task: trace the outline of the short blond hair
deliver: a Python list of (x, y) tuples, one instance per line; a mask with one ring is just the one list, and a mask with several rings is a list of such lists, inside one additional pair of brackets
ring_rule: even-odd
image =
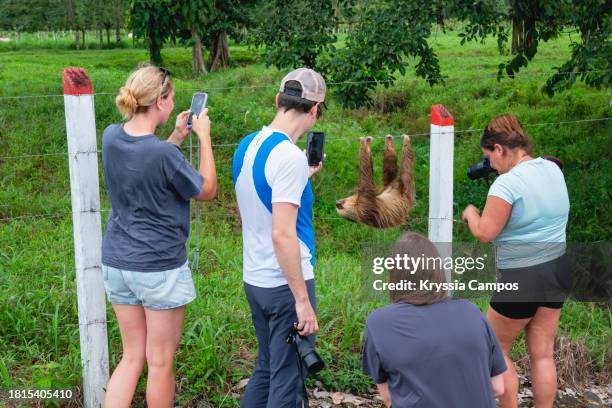
[(148, 111), (149, 107), (154, 105), (159, 96), (166, 97), (169, 95), (173, 87), (172, 81), (168, 72), (156, 66), (145, 66), (139, 68), (130, 74), (124, 86), (121, 87), (118, 94), (115, 99), (116, 104), (124, 119), (129, 120), (134, 114)]

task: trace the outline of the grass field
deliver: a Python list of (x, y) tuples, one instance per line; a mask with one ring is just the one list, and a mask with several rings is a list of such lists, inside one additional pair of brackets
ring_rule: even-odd
[[(608, 121), (535, 125), (612, 117), (611, 90), (595, 90), (578, 83), (571, 91), (548, 98), (539, 91), (547, 76), (569, 56), (569, 42), (565, 37), (543, 45), (532, 65), (515, 79), (495, 80), (496, 66), (509, 57), (497, 55), (495, 42), (460, 46), (456, 31), (432, 38), (448, 81), (432, 88), (410, 72), (392, 87), (376, 89), (373, 108), (345, 111), (332, 100), (317, 128), (328, 133), (326, 169), (314, 179), (317, 250), (317, 296), (321, 329), (318, 346), (329, 367), (318, 378), (327, 389), (366, 393), (373, 385), (360, 371), (360, 355), (365, 317), (377, 305), (359, 298), (361, 274), (360, 244), (394, 240), (403, 230), (427, 231), (429, 136), (413, 136), (418, 201), (411, 220), (403, 227), (381, 232), (335, 218), (334, 202), (350, 193), (357, 180), (357, 137), (428, 133), (431, 104), (443, 103), (454, 116), (456, 130), (482, 129), (491, 117), (507, 111), (515, 112), (536, 144), (536, 153), (563, 157), (571, 204), (568, 242), (611, 241), (612, 203), (609, 193), (612, 177), (612, 123)], [(121, 119), (114, 105), (114, 95), (137, 63), (148, 60), (144, 49), (124, 48), (109, 50), (26, 49), (0, 48), (0, 176), (0, 387), (79, 387), (80, 365), (69, 183), (61, 79), (62, 68), (73, 66), (84, 67), (94, 84), (98, 137), (106, 126)], [(259, 51), (233, 46), (234, 68), (195, 78), (190, 72), (190, 48), (164, 48), (165, 65), (175, 74), (176, 112), (188, 108), (192, 91), (208, 90), (213, 143), (228, 145), (215, 148), (220, 184), (218, 199), (202, 206), (201, 229), (201, 266), (193, 273), (199, 297), (188, 307), (185, 331), (177, 358), (178, 405), (192, 407), (205, 400), (216, 406), (238, 406), (230, 390), (240, 379), (250, 376), (257, 345), (241, 283), (241, 237), (230, 173), (233, 145), (243, 136), (269, 122), (274, 114), (274, 96), (284, 72), (262, 66)], [(586, 344), (594, 371), (610, 375), (611, 318), (610, 306), (569, 302), (563, 312), (559, 333)], [(479, 131), (458, 133), (455, 144), (455, 219), (469, 203), (482, 207), (488, 186), (468, 180), (464, 173), (468, 165), (480, 159)], [(120, 336), (110, 305), (107, 312), (111, 370), (120, 358)], [(465, 225), (454, 222), (454, 241), (473, 242)], [(383, 140), (375, 139), (375, 166), (379, 167)], [(102, 208), (109, 208), (101, 177)], [(516, 358), (526, 354), (522, 343), (514, 349)], [(167, 125), (157, 135), (168, 136), (173, 125)], [(143, 401), (144, 382), (140, 383), (137, 401)], [(20, 95), (51, 95), (33, 98), (6, 98)], [(487, 302), (483, 299), (477, 304), (484, 309)]]

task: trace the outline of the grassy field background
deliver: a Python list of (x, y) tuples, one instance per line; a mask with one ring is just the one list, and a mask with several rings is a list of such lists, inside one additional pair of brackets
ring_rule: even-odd
[[(361, 300), (361, 244), (393, 240), (406, 230), (427, 232), (429, 136), (430, 105), (442, 102), (455, 117), (455, 129), (473, 131), (457, 133), (455, 145), (455, 219), (467, 204), (483, 205), (488, 186), (466, 179), (466, 167), (480, 159), (479, 132), (493, 116), (509, 111), (517, 115), (536, 144), (536, 154), (550, 154), (563, 158), (571, 205), (568, 242), (611, 241), (612, 205), (609, 191), (612, 175), (612, 122), (604, 120), (578, 123), (546, 124), (612, 117), (612, 95), (610, 90), (595, 90), (578, 83), (571, 91), (548, 98), (539, 91), (548, 75), (568, 57), (570, 51), (567, 37), (544, 44), (532, 64), (515, 79), (495, 80), (497, 65), (509, 57), (498, 55), (494, 41), (460, 46), (456, 31), (432, 37), (447, 83), (431, 87), (408, 71), (392, 88), (377, 87), (373, 105), (370, 109), (344, 110), (332, 100), (316, 129), (327, 132), (327, 160), (323, 172), (314, 179), (317, 252), (316, 285), (321, 329), (318, 346), (329, 367), (318, 378), (326, 389), (368, 393), (373, 383), (360, 372), (360, 355), (365, 318), (377, 304)], [(128, 47), (109, 50), (40, 49), (31, 44), (23, 49), (0, 44), (0, 387), (79, 387), (81, 375), (66, 140), (61, 81), (62, 68), (73, 66), (84, 67), (94, 85), (98, 139), (107, 125), (121, 120), (114, 104), (114, 95), (137, 64), (148, 60), (146, 50)], [(231, 159), (235, 145), (243, 136), (270, 122), (275, 112), (274, 97), (283, 72), (262, 66), (260, 51), (232, 45), (233, 68), (195, 78), (191, 73), (191, 49), (179, 47), (163, 49), (165, 64), (174, 74), (176, 113), (188, 108), (192, 91), (208, 90), (213, 139), (220, 183), (218, 199), (202, 206), (201, 229), (201, 265), (194, 273), (198, 297), (187, 309), (185, 331), (177, 358), (178, 403), (182, 406), (194, 406), (205, 401), (217, 406), (238, 406), (231, 389), (238, 381), (249, 376), (255, 358), (256, 340), (241, 282), (241, 236), (231, 179)], [(411, 133), (416, 157), (414, 169), (417, 188), (417, 204), (407, 225), (382, 232), (336, 218), (334, 201), (350, 194), (357, 181), (359, 136)], [(587, 347), (590, 370), (610, 378), (611, 313), (609, 306), (569, 302), (563, 311), (559, 333)], [(121, 347), (117, 324), (109, 304), (107, 311), (111, 370), (119, 360)], [(473, 242), (466, 225), (456, 221), (454, 228), (454, 241)], [(374, 140), (375, 174), (379, 177), (383, 139)], [(103, 225), (109, 206), (101, 176)], [(526, 355), (521, 341), (514, 350), (516, 358)], [(168, 137), (172, 123), (157, 132), (160, 137)], [(139, 387), (137, 401), (143, 401), (144, 380)], [(21, 95), (49, 95), (44, 97), (12, 98)], [(477, 303), (486, 309), (486, 298)]]

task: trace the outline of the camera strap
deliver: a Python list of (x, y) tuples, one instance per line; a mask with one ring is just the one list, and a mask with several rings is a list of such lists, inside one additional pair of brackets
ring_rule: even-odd
[(296, 343), (294, 343), (296, 358), (298, 367), (299, 375), (299, 382), (296, 401), (300, 403), (297, 407), (304, 408), (309, 408), (309, 402), (306, 387), (304, 375), (304, 370), (303, 366), (302, 361), (298, 352)]

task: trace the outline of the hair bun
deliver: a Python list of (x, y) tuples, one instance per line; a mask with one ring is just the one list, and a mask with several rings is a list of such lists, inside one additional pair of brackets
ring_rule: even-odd
[(117, 106), (124, 118), (129, 119), (133, 115), (136, 110), (138, 106), (138, 101), (131, 89), (124, 86), (120, 88), (120, 91), (115, 100)]

